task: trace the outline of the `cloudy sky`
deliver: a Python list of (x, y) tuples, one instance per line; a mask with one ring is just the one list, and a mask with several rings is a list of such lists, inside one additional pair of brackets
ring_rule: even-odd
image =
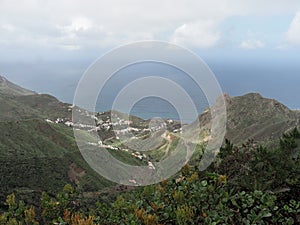
[(226, 0), (222, 1), (216, 0), (205, 1), (191, 0), (153, 0), (149, 1), (129, 0), (106, 0), (83, 1), (65, 0), (27, 0), (23, 1), (11, 0), (0, 0), (0, 45), (1, 51), (0, 60), (30, 60), (58, 58), (68, 56), (77, 56), (81, 53), (95, 52), (108, 49), (132, 41), (154, 39), (168, 41), (185, 46), (195, 51), (199, 49), (220, 49), (225, 50), (238, 49), (247, 51), (258, 49), (268, 49), (287, 50), (300, 47), (300, 2), (296, 0), (280, 0), (276, 1), (268, 0)]
[[(0, 0), (0, 69), (0, 73), (5, 75), (18, 82), (34, 88), (30, 83), (29, 74), (36, 79), (47, 81), (46, 75), (55, 77), (58, 73), (53, 67), (62, 69), (60, 63), (68, 61), (83, 62), (71, 66), (64, 64), (68, 69), (61, 76), (71, 76), (78, 65), (83, 73), (85, 67), (102, 54), (114, 47), (134, 41), (153, 39), (167, 41), (187, 47), (198, 54), (206, 60), (225, 61), (229, 59), (236, 60), (242, 59), (246, 60), (254, 58), (267, 61), (271, 58), (296, 62), (300, 60), (300, 0), (208, 0), (153, 0), (149, 1), (143, 0), (90, 0), (86, 1), (68, 0)], [(13, 69), (17, 64), (21, 69), (24, 65), (24, 71)], [(47, 68), (40, 65), (53, 65)]]

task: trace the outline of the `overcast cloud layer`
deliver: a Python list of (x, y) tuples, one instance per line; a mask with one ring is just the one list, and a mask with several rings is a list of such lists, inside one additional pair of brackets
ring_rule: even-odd
[[(247, 50), (266, 47), (277, 48), (286, 48), (300, 46), (300, 5), (299, 0), (282, 0), (274, 1), (248, 0), (244, 1), (232, 0), (223, 1), (215, 0), (208, 1), (188, 0), (156, 0), (146, 1), (132, 0), (126, 1), (118, 0), (103, 1), (99, 0), (85, 1), (57, 0), (48, 1), (28, 0), (23, 1), (5, 0), (0, 0), (0, 45), (1, 51), (0, 60), (14, 59), (18, 58), (22, 59), (42, 55), (47, 58), (47, 53), (49, 57), (58, 53), (75, 52), (92, 49), (109, 49), (118, 45), (133, 41), (152, 39), (168, 41), (194, 49), (211, 48), (223, 46), (230, 43), (234, 47)], [(257, 32), (253, 27), (244, 33), (235, 29), (235, 25), (229, 25), (225, 22), (232, 17), (258, 17), (262, 19), (261, 24), (265, 23), (263, 18), (280, 16), (285, 14), (290, 21), (283, 30), (279, 31), (275, 28), (280, 21), (268, 22), (268, 30), (249, 37), (249, 30), (253, 33)], [(275, 35), (279, 37), (272, 43), (268, 38)], [(233, 37), (227, 36), (233, 31), (238, 34)]]

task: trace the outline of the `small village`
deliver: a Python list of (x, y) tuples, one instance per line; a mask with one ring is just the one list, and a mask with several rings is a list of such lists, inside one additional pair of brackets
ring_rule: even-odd
[[(168, 130), (167, 127), (169, 127), (175, 123), (175, 121), (171, 119), (163, 120), (158, 123), (147, 123), (143, 120), (138, 122), (144, 124), (136, 124), (131, 120), (124, 118), (115, 113), (107, 114), (107, 112), (98, 113), (95, 115), (86, 111), (76, 109), (80, 114), (88, 117), (94, 121), (94, 125), (89, 124), (77, 123), (73, 123), (72, 119), (66, 118), (46, 119), (45, 122), (52, 124), (61, 124), (72, 128), (78, 130), (84, 130), (88, 132), (98, 132), (109, 134), (109, 138), (104, 139), (97, 142), (88, 141), (86, 144), (92, 146), (108, 149), (108, 150), (123, 151), (127, 153), (133, 157), (143, 162), (147, 165), (149, 169), (154, 170), (156, 169), (154, 164), (155, 164), (147, 154), (127, 148), (122, 143), (120, 139), (123, 139), (120, 137), (126, 137), (130, 136), (131, 139), (136, 139), (148, 137), (152, 133), (159, 131), (164, 131), (161, 137), (168, 141), (168, 148), (171, 141), (170, 132), (175, 133), (179, 133), (183, 130), (179, 126), (175, 126)], [(68, 111), (72, 111), (75, 106), (69, 106)], [(130, 180), (131, 183), (135, 184), (135, 180)]]

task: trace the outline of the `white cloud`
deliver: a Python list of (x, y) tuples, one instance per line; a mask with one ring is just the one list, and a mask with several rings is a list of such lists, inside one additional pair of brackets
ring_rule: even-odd
[[(216, 0), (207, 1), (201, 0), (154, 0), (150, 1), (130, 0), (125, 1), (119, 0), (91, 0), (87, 1), (71, 0), (47, 0), (43, 1), (33, 0), (18, 1), (14, 0), (0, 0), (0, 48), (2, 52), (20, 49), (24, 55), (24, 49), (29, 49), (27, 54), (40, 54), (48, 56), (47, 50), (65, 49), (65, 51), (76, 50), (86, 50), (103, 48), (107, 49), (122, 44), (143, 39), (157, 39), (174, 42), (192, 48), (205, 48), (214, 46), (223, 40), (222, 33), (222, 23), (225, 19), (235, 16), (254, 15), (259, 14), (266, 15), (274, 13), (294, 13), (299, 5), (299, 0), (279, 0), (275, 3), (271, 0), (247, 0), (243, 1), (235, 0), (220, 1)], [(297, 26), (292, 25), (288, 34), (290, 41), (295, 41), (292, 37), (297, 37)], [(246, 41), (242, 46), (252, 45)], [(255, 43), (259, 47), (262, 43)]]
[(70, 25), (60, 27), (63, 29), (68, 32), (73, 32), (86, 31), (92, 28), (93, 26), (93, 24), (91, 20), (87, 18), (83, 17), (80, 17), (73, 19)]
[(172, 36), (170, 41), (176, 44), (177, 44), (194, 47), (205, 48), (214, 46), (218, 41), (220, 38), (220, 33), (217, 29), (217, 21), (208, 20), (206, 21), (199, 21), (191, 23), (184, 24), (178, 27), (174, 32)]
[(2, 24), (0, 28), (5, 32), (11, 32), (15, 31), (15, 27), (13, 25), (9, 24)]
[(293, 19), (288, 30), (286, 34), (286, 39), (289, 44), (294, 45), (300, 45), (300, 12), (298, 12)]
[(255, 49), (264, 47), (266, 45), (261, 41), (259, 40), (249, 39), (248, 40), (242, 41), (239, 46), (240, 48), (245, 49)]

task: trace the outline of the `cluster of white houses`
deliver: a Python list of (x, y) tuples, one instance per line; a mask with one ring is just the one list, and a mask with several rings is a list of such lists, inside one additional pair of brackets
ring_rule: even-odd
[[(64, 124), (67, 126), (77, 128), (86, 129), (90, 131), (97, 131), (102, 129), (103, 130), (107, 131), (112, 128), (114, 128), (115, 135), (118, 140), (118, 135), (123, 135), (130, 132), (146, 132), (159, 130), (163, 128), (164, 128), (165, 124), (164, 124), (160, 126), (148, 128), (140, 128), (130, 127), (129, 125), (133, 123), (132, 121), (118, 118), (117, 117), (118, 121), (116, 122), (111, 122), (110, 118), (108, 116), (106, 120), (100, 119), (100, 120), (96, 117), (94, 115), (90, 117), (95, 120), (96, 124), (96, 128), (94, 125), (90, 125), (78, 123), (74, 124), (72, 121), (66, 120), (62, 118), (58, 118), (54, 121), (50, 120), (51, 119), (46, 119), (46, 122), (56, 124)], [(144, 160), (147, 162), (149, 170), (150, 169), (155, 169), (155, 167), (151, 161), (149, 161), (147, 155), (136, 151), (131, 153), (132, 156), (140, 160)], [(128, 152), (130, 150), (121, 148), (110, 145), (103, 144), (103, 143), (104, 142), (100, 141), (97, 143), (91, 142), (87, 142), (88, 145), (97, 146), (99, 146), (107, 149), (116, 150), (120, 150)], [(118, 127), (122, 129), (117, 129)]]

